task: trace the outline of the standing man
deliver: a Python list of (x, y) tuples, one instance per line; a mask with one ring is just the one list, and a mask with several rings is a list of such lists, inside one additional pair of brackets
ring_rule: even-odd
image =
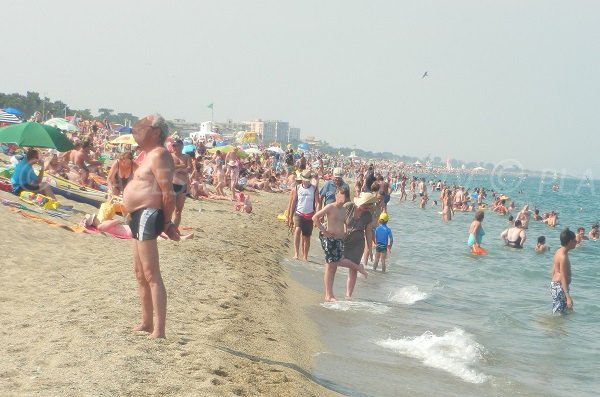
[(310, 246), (310, 240), (314, 223), (312, 218), (319, 209), (320, 200), (318, 188), (311, 183), (312, 173), (310, 170), (305, 170), (301, 175), (302, 179), (302, 183), (293, 188), (292, 194), (287, 211), (288, 215), (287, 219), (289, 227), (294, 226), (294, 259), (298, 259), (300, 250), (301, 250), (303, 259), (308, 262), (308, 254)]
[(170, 222), (175, 206), (175, 198), (173, 187), (174, 164), (172, 156), (164, 146), (168, 133), (168, 126), (162, 116), (155, 114), (143, 118), (134, 125), (132, 134), (139, 147), (146, 153), (144, 160), (135, 172), (133, 179), (127, 185), (124, 191), (124, 204), (130, 218), (129, 224), (133, 235), (133, 256), (134, 268), (138, 286), (138, 292), (142, 308), (142, 316), (140, 324), (133, 328), (134, 331), (144, 331), (150, 333), (150, 338), (165, 338), (165, 330), (167, 298), (166, 290), (160, 273), (158, 248), (156, 239), (163, 231), (172, 240), (180, 240), (179, 234), (174, 223)]
[(571, 280), (571, 264), (568, 256), (568, 252), (576, 247), (576, 238), (575, 233), (566, 228), (561, 232), (560, 237), (561, 247), (557, 249), (553, 259), (552, 276), (550, 285), (553, 305), (552, 312), (563, 314), (568, 310), (572, 310), (573, 306), (573, 302), (569, 292), (569, 287)]
[(173, 189), (176, 196), (175, 214), (173, 222), (175, 223), (177, 229), (181, 223), (182, 213), (188, 191), (189, 179), (189, 175), (192, 170), (192, 162), (190, 156), (182, 153), (183, 145), (183, 141), (179, 139), (174, 140), (172, 145), (173, 151), (172, 156), (174, 164)]
[(321, 208), (336, 201), (336, 191), (338, 187), (345, 187), (349, 192), (349, 187), (347, 183), (342, 180), (344, 172), (342, 168), (337, 167), (333, 169), (333, 178), (325, 182), (321, 188), (319, 193), (321, 201)]

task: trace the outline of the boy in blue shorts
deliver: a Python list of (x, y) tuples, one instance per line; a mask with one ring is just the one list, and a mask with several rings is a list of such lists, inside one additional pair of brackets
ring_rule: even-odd
[(376, 245), (376, 251), (374, 259), (373, 270), (377, 269), (380, 258), (382, 262), (382, 272), (386, 272), (386, 263), (387, 251), (390, 250), (393, 244), (393, 237), (391, 229), (387, 225), (389, 218), (388, 214), (386, 212), (382, 212), (379, 217), (379, 226), (373, 230), (374, 237), (373, 241), (375, 241)]

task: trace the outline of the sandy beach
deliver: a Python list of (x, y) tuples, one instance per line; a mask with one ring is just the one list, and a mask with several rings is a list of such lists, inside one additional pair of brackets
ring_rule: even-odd
[[(287, 194), (253, 194), (254, 214), (241, 214), (234, 211), (231, 202), (187, 200), (183, 215), (184, 233), (195, 233), (195, 239), (179, 242), (159, 241), (161, 267), (168, 294), (167, 340), (148, 340), (145, 334), (129, 330), (139, 320), (140, 310), (132, 265), (131, 242), (106, 235), (77, 233), (25, 217), (6, 206), (0, 206), (2, 269), (0, 276), (0, 345), (3, 352), (0, 367), (0, 389), (5, 396), (126, 396), (149, 395), (174, 396), (257, 396), (317, 396), (338, 395), (310, 380), (312, 357), (320, 348), (316, 331), (304, 316), (304, 305), (318, 303), (320, 297), (296, 284), (280, 264), (280, 259), (291, 252), (287, 228), (275, 216), (286, 206)], [(66, 220), (41, 216), (63, 224), (77, 224), (86, 212), (95, 212), (96, 208), (62, 199), (61, 203), (74, 205), (73, 214)], [(1, 199), (19, 201), (16, 196), (0, 191)]]

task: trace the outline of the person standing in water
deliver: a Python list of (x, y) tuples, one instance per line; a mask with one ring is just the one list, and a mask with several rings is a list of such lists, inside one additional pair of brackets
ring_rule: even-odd
[(567, 228), (561, 232), (560, 237), (561, 247), (557, 249), (553, 259), (551, 282), (550, 282), (552, 301), (553, 305), (552, 310), (553, 314), (558, 313), (562, 314), (569, 310), (573, 310), (573, 302), (569, 290), (571, 279), (571, 264), (568, 256), (568, 252), (577, 246), (576, 234)]
[(472, 253), (478, 254), (481, 247), (482, 239), (485, 233), (482, 227), (482, 222), (484, 218), (484, 212), (480, 210), (476, 212), (474, 219), (471, 224), (469, 228), (468, 246), (471, 250)]

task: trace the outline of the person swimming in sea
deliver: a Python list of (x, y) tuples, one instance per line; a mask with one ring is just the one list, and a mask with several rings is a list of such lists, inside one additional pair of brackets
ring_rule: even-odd
[(474, 219), (471, 224), (469, 228), (468, 246), (473, 254), (486, 253), (480, 246), (482, 242), (482, 239), (485, 234), (485, 232), (482, 227), (482, 222), (484, 218), (484, 212), (480, 210), (476, 212)]

